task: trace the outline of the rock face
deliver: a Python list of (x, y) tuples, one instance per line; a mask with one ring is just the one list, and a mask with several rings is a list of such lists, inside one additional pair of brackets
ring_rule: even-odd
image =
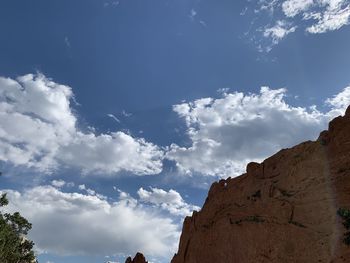
[(148, 260), (147, 262), (143, 254), (138, 252), (135, 256), (134, 259), (131, 259), (131, 257), (128, 257), (125, 262), (126, 263), (148, 263)]
[(338, 208), (350, 208), (350, 106), (344, 117), (338, 117), (330, 122), (328, 131), (323, 131), (317, 141), (307, 141), (289, 149), (284, 149), (267, 159), (262, 164), (254, 163), (248, 164), (246, 173), (238, 177), (217, 182), (212, 185), (202, 210), (185, 219), (178, 252), (170, 262), (175, 263), (189, 263), (236, 262), (241, 263), (264, 262), (302, 262), (309, 263), (350, 262), (350, 247), (343, 242), (345, 230), (341, 219), (337, 214)]

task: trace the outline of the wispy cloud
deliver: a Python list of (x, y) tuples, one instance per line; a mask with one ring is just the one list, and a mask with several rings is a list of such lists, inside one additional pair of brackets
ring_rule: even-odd
[(195, 9), (191, 9), (190, 12), (189, 16), (192, 21), (194, 20), (197, 15), (197, 11)]
[(61, 180), (54, 180), (50, 183), (55, 187), (59, 187), (58, 188), (62, 187), (67, 183), (65, 181)]
[[(255, 10), (256, 17), (254, 17), (250, 30), (245, 35), (258, 47), (259, 51), (268, 52), (277, 44), (288, 35), (298, 30), (302, 30), (310, 34), (318, 34), (327, 32), (337, 30), (349, 24), (350, 18), (350, 0), (259, 0), (256, 5)], [(264, 24), (267, 20), (272, 22)]]
[(115, 115), (111, 114), (107, 114), (107, 116), (111, 118), (117, 122), (117, 123), (121, 123), (121, 122)]
[(341, 3), (346, 1), (338, 1), (338, 4), (333, 3), (334, 1), (329, 1), (328, 6), (327, 3), (324, 12), (316, 12), (304, 13), (304, 19), (307, 20), (309, 19), (317, 22), (307, 27), (306, 31), (313, 34), (324, 33), (328, 31), (332, 31), (337, 30), (344, 26), (349, 24), (350, 12), (350, 4), (345, 5)]
[(245, 7), (245, 9), (244, 7), (240, 13), (241, 16), (244, 16), (248, 10), (248, 7)]
[(255, 9), (255, 13), (257, 13), (261, 11), (266, 11), (270, 13), (271, 15), (275, 10), (276, 8), (279, 4), (279, 0), (259, 0), (257, 3), (257, 9)]
[(282, 9), (284, 13), (287, 17), (293, 17), (300, 13), (301, 13), (307, 10), (314, 4), (314, 0), (287, 0), (282, 3)]
[(265, 28), (263, 32), (263, 36), (266, 38), (271, 38), (272, 43), (269, 45), (265, 46), (266, 51), (270, 51), (273, 46), (277, 44), (290, 33), (295, 32), (297, 26), (294, 26), (287, 22), (282, 20), (278, 20), (274, 26)]
[(71, 48), (71, 44), (69, 38), (66, 36), (64, 39), (64, 41), (65, 45), (69, 48)]
[(125, 117), (129, 117), (132, 116), (132, 113), (130, 113), (124, 110), (123, 109), (121, 114)]
[(106, 7), (115, 7), (119, 6), (120, 2), (121, 1), (106, 1), (108, 2), (104, 2), (103, 6)]
[(202, 26), (207, 27), (207, 25), (205, 21), (201, 20), (199, 22)]

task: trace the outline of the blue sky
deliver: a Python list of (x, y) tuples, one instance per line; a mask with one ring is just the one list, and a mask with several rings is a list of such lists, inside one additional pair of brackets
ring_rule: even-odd
[(141, 251), (153, 262), (168, 262), (176, 250), (183, 218), (203, 204), (210, 184), (217, 179), (242, 174), (248, 161), (260, 161), (279, 150), (309, 139), (315, 139), (330, 119), (343, 113), (350, 100), (350, 52), (350, 2), (346, 0), (264, 0), (234, 1), (144, 0), (4, 1), (0, 5), (0, 166), (2, 173), (0, 190), (8, 192), (11, 203), (10, 210), (20, 210), (33, 224), (31, 238), (35, 241), (40, 263), (81, 262), (123, 262), (126, 256)]

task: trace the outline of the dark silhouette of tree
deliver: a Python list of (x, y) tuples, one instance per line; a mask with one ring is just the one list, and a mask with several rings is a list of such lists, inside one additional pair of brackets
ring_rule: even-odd
[[(21, 216), (19, 212), (16, 212), (12, 214), (8, 213), (4, 213), (0, 210), (0, 263), (32, 263), (37, 262), (33, 250), (34, 243), (26, 238), (27, 232), (33, 227), (25, 218)], [(7, 193), (3, 193), (0, 198), (0, 209), (1, 209), (9, 204), (6, 194)]]

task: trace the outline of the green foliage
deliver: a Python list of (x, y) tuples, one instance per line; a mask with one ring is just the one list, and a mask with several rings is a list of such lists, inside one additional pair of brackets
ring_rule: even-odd
[[(33, 249), (34, 243), (26, 238), (26, 234), (27, 235), (32, 226), (28, 221), (17, 212), (12, 214), (8, 213), (2, 213), (0, 210), (0, 263), (28, 263), (37, 262), (34, 254)], [(9, 204), (6, 194), (2, 194), (0, 198), (0, 207), (3, 207)]]
[(6, 197), (6, 194), (2, 194), (2, 196), (0, 198), (0, 207), (2, 207), (8, 205), (8, 201)]
[(350, 246), (350, 214), (350, 210), (349, 209), (341, 208), (339, 210), (338, 208), (337, 214), (344, 220), (343, 223), (343, 224), (347, 231), (344, 235), (344, 239), (343, 240), (346, 245)]

